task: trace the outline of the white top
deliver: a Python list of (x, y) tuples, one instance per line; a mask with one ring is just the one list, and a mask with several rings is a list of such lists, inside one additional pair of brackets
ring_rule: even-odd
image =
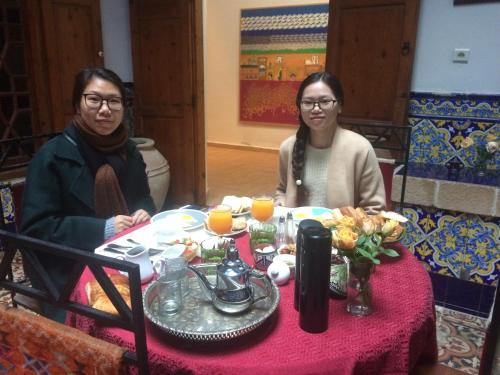
[(326, 193), (328, 164), (330, 159), (331, 147), (323, 149), (319, 149), (307, 144), (305, 151), (305, 161), (303, 182), (305, 187), (308, 192), (307, 205), (322, 207), (327, 207), (327, 195)]

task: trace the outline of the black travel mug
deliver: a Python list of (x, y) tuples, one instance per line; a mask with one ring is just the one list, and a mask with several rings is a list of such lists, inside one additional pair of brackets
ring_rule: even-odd
[(331, 256), (331, 231), (323, 227), (311, 227), (303, 230), (302, 235), (303, 247), (300, 270), (300, 300), (299, 304), (300, 326), (304, 331), (312, 333), (317, 333), (325, 331), (328, 327), (329, 297), (330, 266)]
[(303, 247), (303, 243), (302, 234), (305, 229), (315, 227), (319, 228), (324, 226), (318, 221), (310, 219), (305, 219), (299, 222), (297, 231), (296, 240), (296, 268), (295, 279), (294, 302), (294, 306), (295, 310), (299, 311), (299, 305), (300, 297), (299, 299), (300, 281), (301, 277), (300, 273), (302, 256), (301, 255)]

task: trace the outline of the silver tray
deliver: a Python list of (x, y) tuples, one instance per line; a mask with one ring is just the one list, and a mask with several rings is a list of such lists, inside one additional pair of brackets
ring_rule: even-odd
[[(272, 282), (271, 296), (255, 303), (247, 310), (238, 314), (226, 314), (216, 309), (201, 288), (197, 277), (189, 270), (187, 279), (188, 291), (183, 295), (183, 309), (174, 315), (160, 314), (158, 310), (158, 283), (155, 281), (148, 286), (143, 295), (143, 302), (146, 317), (155, 325), (169, 334), (179, 338), (196, 341), (218, 341), (227, 340), (239, 337), (253, 331), (265, 322), (273, 313), (279, 304), (280, 296), (278, 287)], [(215, 264), (207, 264), (198, 266), (206, 275), (211, 282), (215, 282)], [(265, 295), (265, 286), (252, 280), (255, 298)]]

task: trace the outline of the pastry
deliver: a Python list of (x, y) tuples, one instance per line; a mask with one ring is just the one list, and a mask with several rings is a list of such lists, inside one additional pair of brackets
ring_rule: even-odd
[(245, 229), (247, 225), (246, 219), (243, 217), (239, 217), (237, 218), (233, 218), (232, 231), (240, 231)]
[[(93, 280), (84, 285), (88, 300), (88, 304), (92, 307), (111, 314), (118, 315), (118, 312), (107, 296), (97, 280)], [(130, 296), (130, 291), (127, 277), (121, 274), (110, 275), (110, 279), (129, 307), (131, 307)]]

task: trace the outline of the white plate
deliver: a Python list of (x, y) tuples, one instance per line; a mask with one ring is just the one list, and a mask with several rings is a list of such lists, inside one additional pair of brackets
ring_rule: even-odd
[(306, 206), (302, 206), (304, 207), (299, 207), (292, 210), (292, 213), (294, 221), (298, 222), (305, 219), (313, 219), (318, 220), (324, 218), (329, 218), (333, 217), (332, 214), (332, 210), (327, 208), (322, 207)]
[(209, 234), (213, 236), (219, 236), (228, 237), (235, 236), (242, 233), (246, 231), (249, 226), (248, 222), (247, 221), (247, 226), (243, 229), (242, 230), (232, 231), (231, 233), (225, 234), (220, 235), (216, 233), (211, 231), (207, 226), (204, 226), (205, 231)]
[(232, 213), (233, 218), (234, 217), (237, 217), (246, 215), (250, 214), (251, 211), (250, 210), (246, 210), (248, 211), (244, 211), (239, 213)]
[(198, 210), (188, 209), (180, 209), (176, 210), (172, 210), (161, 212), (155, 215), (151, 218), (151, 222), (155, 222), (163, 219), (174, 220), (178, 223), (181, 223), (182, 230), (193, 230), (202, 227), (204, 222), (207, 218), (207, 214), (203, 212)]

